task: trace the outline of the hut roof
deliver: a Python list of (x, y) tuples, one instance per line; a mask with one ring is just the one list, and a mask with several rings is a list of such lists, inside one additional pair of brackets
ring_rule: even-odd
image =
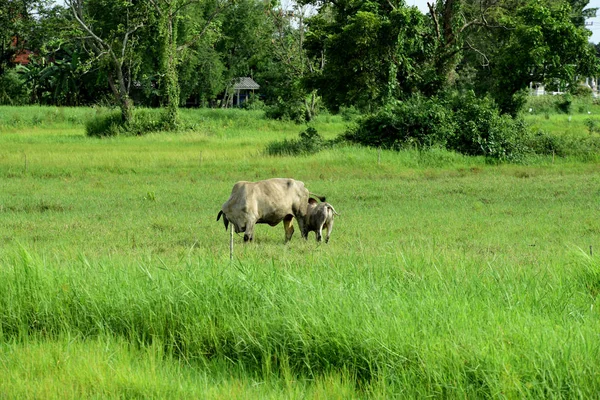
[(233, 88), (236, 90), (255, 90), (260, 88), (260, 84), (259, 86), (252, 78), (248, 77), (241, 77), (236, 79), (235, 78)]

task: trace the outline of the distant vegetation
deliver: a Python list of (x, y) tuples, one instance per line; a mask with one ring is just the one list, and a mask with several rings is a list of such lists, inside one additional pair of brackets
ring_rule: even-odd
[[(468, 154), (482, 154), (495, 159), (516, 159), (522, 157), (522, 145), (510, 135), (520, 136), (520, 121), (509, 121), (522, 111), (531, 84), (544, 84), (549, 91), (565, 93), (555, 105), (564, 113), (571, 113), (572, 96), (592, 96), (592, 89), (584, 84), (587, 78), (598, 76), (600, 63), (584, 23), (596, 10), (588, 7), (589, 1), (522, 1), (517, 4), (487, 1), (441, 0), (424, 13), (404, 2), (383, 0), (354, 2), (310, 1), (283, 9), (281, 4), (252, 0), (164, 0), (133, 2), (24, 0), (8, 2), (0, 19), (0, 105), (113, 106), (120, 110), (90, 123), (89, 133), (96, 136), (123, 134), (138, 136), (147, 131), (187, 129), (182, 119), (181, 106), (209, 108), (243, 107), (264, 111), (267, 118), (304, 123), (315, 119), (320, 113), (359, 110), (366, 128), (350, 135), (356, 143), (397, 147), (407, 140), (420, 145), (436, 143)], [(160, 118), (135, 110), (139, 107), (163, 109)], [(257, 84), (250, 89), (238, 86), (240, 77), (253, 78)], [(455, 115), (445, 115), (444, 108), (450, 106)], [(451, 99), (457, 97), (467, 100), (464, 104)], [(392, 124), (404, 132), (394, 134)]]

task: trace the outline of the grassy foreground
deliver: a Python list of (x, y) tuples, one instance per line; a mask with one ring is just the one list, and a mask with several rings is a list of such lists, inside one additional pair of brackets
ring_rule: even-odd
[[(0, 108), (0, 398), (103, 398), (112, 397), (199, 398), (508, 397), (593, 397), (600, 392), (600, 276), (599, 165), (566, 159), (539, 158), (534, 165), (487, 165), (483, 159), (469, 158), (439, 150), (390, 152), (344, 146), (305, 157), (266, 157), (262, 151), (269, 141), (295, 138), (303, 126), (263, 120), (258, 113), (189, 111), (185, 118), (198, 118), (198, 127), (187, 133), (96, 139), (83, 136), (83, 122), (92, 109)], [(215, 217), (235, 181), (264, 179), (277, 176), (301, 179), (313, 193), (325, 194), (340, 214), (328, 246), (294, 237), (286, 246), (282, 227), (257, 226), (255, 243), (244, 245), (236, 235), (234, 263), (229, 261), (228, 235)], [(344, 129), (344, 123), (334, 116), (314, 123), (318, 132), (331, 139)]]

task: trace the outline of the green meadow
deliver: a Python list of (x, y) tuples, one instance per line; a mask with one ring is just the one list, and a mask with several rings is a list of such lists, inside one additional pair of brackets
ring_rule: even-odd
[[(595, 398), (600, 391), (600, 165), (597, 157), (537, 156), (522, 164), (498, 164), (437, 149), (393, 152), (343, 145), (311, 155), (292, 157), (268, 156), (264, 149), (271, 141), (296, 138), (304, 126), (264, 119), (261, 113), (236, 110), (181, 110), (189, 129), (179, 133), (153, 133), (139, 137), (85, 137), (84, 122), (103, 110), (90, 108), (0, 107), (0, 398), (274, 398)], [(284, 244), (284, 227), (257, 226), (254, 243), (244, 244), (242, 235), (234, 235), (234, 258), (230, 261), (229, 234), (216, 216), (236, 181), (272, 178), (289, 177), (303, 181), (310, 191), (327, 197), (339, 213), (329, 244), (317, 244), (313, 233), (306, 242), (297, 231), (289, 244)], [(526, 118), (533, 126), (560, 135), (598, 136), (586, 128), (598, 109), (585, 107), (572, 116), (534, 112)], [(324, 115), (310, 124), (328, 140), (343, 132), (348, 124), (341, 117)]]

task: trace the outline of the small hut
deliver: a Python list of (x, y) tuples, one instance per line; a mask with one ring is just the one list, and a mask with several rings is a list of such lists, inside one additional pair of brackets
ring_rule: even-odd
[(256, 89), (257, 91), (260, 87), (252, 78), (248, 77), (242, 77), (234, 79), (232, 88), (233, 90), (231, 93), (231, 105), (239, 107), (246, 101), (247, 101), (251, 94), (253, 94)]

